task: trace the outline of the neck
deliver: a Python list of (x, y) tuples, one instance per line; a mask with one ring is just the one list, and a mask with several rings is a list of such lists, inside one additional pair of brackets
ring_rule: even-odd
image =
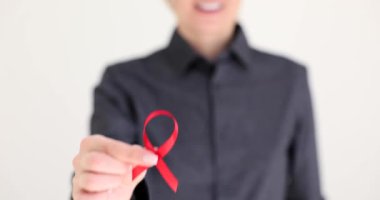
[(196, 51), (205, 58), (210, 61), (214, 60), (223, 50), (228, 44), (233, 36), (235, 26), (232, 26), (216, 33), (208, 33), (190, 30), (186, 29), (185, 27), (179, 26), (178, 29), (179, 33), (190, 45)]

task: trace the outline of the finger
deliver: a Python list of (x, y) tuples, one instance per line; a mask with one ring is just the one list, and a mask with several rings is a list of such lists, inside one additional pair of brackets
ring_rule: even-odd
[(82, 141), (81, 146), (81, 152), (99, 151), (104, 152), (117, 159), (123, 162), (130, 163), (136, 165), (151, 166), (156, 164), (158, 159), (157, 155), (139, 145), (131, 145), (120, 141), (105, 137), (101, 135), (93, 135), (87, 137)]
[(76, 175), (76, 186), (83, 190), (90, 192), (97, 192), (104, 191), (110, 189), (115, 188), (121, 185), (123, 176), (104, 174), (99, 174), (88, 172), (84, 172)]
[(74, 167), (77, 172), (86, 171), (98, 173), (112, 174), (119, 175), (125, 174), (127, 169), (125, 164), (104, 153), (98, 152), (88, 152), (90, 153), (86, 153), (80, 154), (75, 158), (73, 163)]
[(74, 200), (111, 200), (110, 196), (107, 191), (103, 192), (90, 192), (82, 190), (81, 190), (77, 192), (74, 197)]
[(83, 190), (78, 191), (78, 192), (74, 198), (74, 200), (124, 200), (131, 199), (131, 198), (133, 191), (134, 188), (133, 188), (129, 186), (120, 186), (120, 187), (101, 192), (90, 192)]
[(77, 185), (77, 179), (75, 175), (72, 180), (73, 189), (72, 190), (72, 197), (74, 200), (78, 200), (78, 196), (79, 192), (80, 191), (78, 186)]

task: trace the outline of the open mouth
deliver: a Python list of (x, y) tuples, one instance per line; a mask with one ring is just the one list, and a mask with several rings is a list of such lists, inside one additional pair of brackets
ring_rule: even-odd
[(195, 6), (197, 11), (204, 13), (215, 13), (221, 11), (223, 7), (223, 4), (220, 2), (198, 2)]

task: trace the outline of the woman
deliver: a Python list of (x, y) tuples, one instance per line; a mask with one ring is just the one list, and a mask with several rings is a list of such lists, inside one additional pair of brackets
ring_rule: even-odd
[[(149, 199), (156, 200), (179, 199), (189, 199), (279, 200), (283, 199), (322, 200), (320, 188), (312, 109), (306, 71), (305, 67), (286, 58), (257, 50), (249, 46), (242, 29), (237, 21), (240, 0), (172, 0), (168, 2), (177, 17), (177, 26), (167, 47), (148, 56), (114, 64), (107, 67), (101, 81), (95, 90), (95, 99), (94, 112), (91, 119), (91, 132), (96, 133), (82, 140), (80, 151), (73, 161), (75, 172), (73, 180), (73, 196), (74, 200), (97, 199)], [(165, 109), (173, 113), (179, 124), (179, 135), (175, 145), (171, 151), (164, 159), (170, 169), (179, 181), (178, 192), (172, 192), (154, 166), (158, 159), (156, 155), (142, 147), (142, 129), (145, 118), (152, 110)], [(158, 146), (169, 137), (172, 127), (171, 123), (162, 119), (152, 122), (148, 132), (150, 140)], [(145, 166), (150, 167), (133, 180), (132, 171), (135, 166)]]

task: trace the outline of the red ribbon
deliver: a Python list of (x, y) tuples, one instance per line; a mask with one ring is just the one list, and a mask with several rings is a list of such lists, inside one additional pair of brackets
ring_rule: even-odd
[[(178, 180), (168, 167), (163, 159), (167, 154), (171, 150), (175, 143), (178, 135), (178, 124), (176, 119), (173, 114), (165, 110), (156, 110), (149, 114), (144, 123), (143, 136), (143, 141), (146, 148), (154, 153), (158, 156), (158, 160), (156, 166), (157, 169), (160, 173), (163, 178), (167, 183), (171, 189), (176, 193), (178, 185)], [(154, 118), (159, 116), (166, 116), (172, 119), (174, 123), (174, 129), (170, 136), (162, 145), (157, 148), (153, 146), (148, 137), (146, 131), (146, 127), (150, 121)], [(142, 166), (138, 166), (133, 169), (132, 174), (133, 180), (142, 172), (148, 168), (143, 166)]]

